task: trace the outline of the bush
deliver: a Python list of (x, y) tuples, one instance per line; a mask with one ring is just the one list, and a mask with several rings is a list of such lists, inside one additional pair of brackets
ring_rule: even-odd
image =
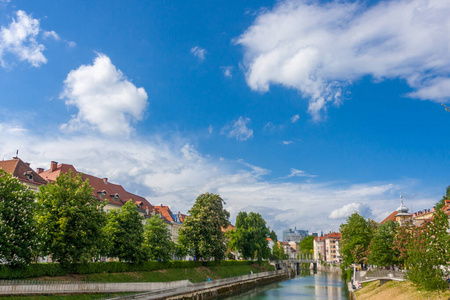
[(221, 266), (248, 265), (254, 263), (251, 261), (206, 261), (202, 262), (196, 261), (170, 261), (166, 262), (148, 261), (138, 264), (119, 262), (97, 262), (82, 264), (75, 264), (64, 267), (57, 263), (42, 263), (32, 264), (26, 267), (17, 267), (15, 268), (4, 265), (0, 265), (0, 279), (7, 280), (47, 276), (63, 276), (69, 274), (83, 274), (106, 273), (120, 273), (125, 272), (148, 271), (167, 269), (186, 268)]

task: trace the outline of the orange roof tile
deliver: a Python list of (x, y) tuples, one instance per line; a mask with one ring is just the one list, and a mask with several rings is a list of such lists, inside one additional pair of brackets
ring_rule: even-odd
[(393, 212), (387, 217), (382, 221), (381, 220), (380, 224), (383, 224), (389, 221), (395, 221), (396, 217), (396, 216), (398, 213), (399, 212), (395, 211)]
[(13, 158), (12, 160), (0, 161), (0, 168), (17, 178), (21, 181), (31, 182), (36, 184), (43, 185), (47, 184), (47, 181), (38, 174), (32, 169), (31, 169), (29, 165), (24, 162), (19, 158)]
[[(82, 173), (82, 180), (87, 180), (94, 189), (93, 195), (100, 200), (106, 200), (108, 203), (121, 206), (125, 203), (131, 200), (138, 205), (140, 204), (140, 208), (152, 210), (153, 206), (143, 197), (133, 194), (127, 191), (120, 185), (108, 182), (107, 178), (101, 178), (91, 175)], [(56, 178), (60, 176), (61, 173), (65, 174), (71, 170), (75, 176), (79, 173), (72, 164), (58, 164), (54, 170), (50, 169), (45, 171), (40, 174), (44, 179), (51, 181), (56, 181)]]

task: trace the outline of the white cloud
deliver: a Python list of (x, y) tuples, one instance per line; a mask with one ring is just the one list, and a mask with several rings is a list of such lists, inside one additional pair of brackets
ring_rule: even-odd
[(235, 42), (244, 48), (244, 62), (247, 68), (247, 82), (251, 89), (266, 92), (271, 84), (277, 84), (298, 90), (303, 96), (309, 99), (309, 111), (316, 120), (329, 103), (340, 104), (343, 90), (354, 82), (365, 76), (371, 76), (376, 82), (388, 78), (401, 78), (414, 90), (409, 97), (439, 101), (449, 100), (450, 94), (449, 83), (450, 71), (450, 52), (448, 48), (450, 40), (450, 0), (409, 0), (383, 1), (370, 6), (362, 2), (335, 1), (331, 2), (308, 1), (281, 1), (271, 10), (261, 12), (254, 22)]
[(7, 27), (2, 26), (0, 30), (0, 63), (2, 67), (6, 67), (5, 55), (10, 54), (17, 56), (22, 61), (26, 61), (35, 67), (39, 67), (40, 65), (45, 64), (47, 60), (43, 53), (45, 48), (44, 45), (38, 43), (36, 39), (41, 29), (40, 28), (39, 20), (33, 18), (25, 12), (19, 9), (15, 14), (16, 16)]
[(292, 117), (291, 118), (291, 123), (296, 123), (300, 118), (299, 114), (297, 114)]
[(222, 69), (222, 70), (225, 77), (231, 78), (233, 76), (232, 72), (234, 67), (232, 66), (225, 66), (220, 68)]
[[(0, 122), (0, 131), (2, 135), (0, 146), (0, 159), (10, 159), (19, 148), (19, 157), (31, 164), (33, 168), (42, 167), (48, 169), (51, 160), (75, 165), (78, 170), (101, 177), (108, 177), (111, 182), (121, 184), (130, 191), (146, 197), (153, 204), (163, 203), (171, 206), (174, 211), (188, 212), (199, 193), (211, 192), (220, 194), (226, 201), (226, 209), (232, 213), (233, 219), (240, 210), (251, 210), (262, 213), (271, 228), (279, 232), (287, 227), (295, 225), (305, 227), (313, 232), (333, 230), (337, 230), (344, 219), (333, 219), (341, 216), (345, 217), (345, 213), (332, 212), (346, 206), (348, 212), (352, 213), (355, 207), (366, 214), (371, 210), (377, 221), (381, 221), (387, 212), (395, 210), (399, 206), (398, 196), (400, 190), (411, 190), (413, 186), (409, 183), (368, 183), (356, 185), (351, 185), (339, 182), (303, 182), (299, 183), (283, 182), (279, 179), (267, 180), (270, 170), (241, 161), (234, 161), (221, 158), (216, 159), (202, 154), (186, 139), (174, 137), (163, 140), (158, 136), (122, 139), (115, 143), (110, 137), (99, 135), (66, 135), (53, 131), (46, 136), (36, 135), (18, 125), (7, 125)], [(405, 197), (405, 204), (409, 206), (413, 202), (415, 207), (431, 207), (437, 200), (423, 197), (412, 199)], [(358, 207), (351, 203), (361, 203)]]
[(54, 31), (44, 31), (43, 33), (43, 37), (46, 38), (44, 39), (51, 38), (55, 40), (60, 40), (60, 38), (58, 34)]
[(70, 71), (64, 83), (64, 88), (60, 98), (65, 99), (66, 105), (75, 105), (78, 109), (78, 114), (71, 119), (68, 124), (64, 124), (63, 128), (71, 130), (76, 130), (92, 128), (108, 135), (119, 135), (126, 136), (130, 134), (133, 129), (131, 125), (132, 122), (141, 120), (148, 103), (146, 91), (142, 87), (138, 88), (131, 82), (112, 64), (110, 58), (103, 54), (99, 54), (95, 59), (93, 65), (82, 65), (78, 69)]
[(210, 124), (208, 127), (208, 133), (211, 135), (213, 131), (213, 129), (214, 129), (212, 125)]
[(329, 217), (331, 219), (342, 219), (346, 218), (355, 212), (357, 212), (361, 215), (366, 218), (368, 218), (372, 217), (372, 210), (369, 205), (358, 203), (350, 203), (338, 209), (333, 210), (330, 214)]
[(293, 141), (289, 140), (291, 141), (282, 141), (282, 144), (285, 145), (289, 145), (293, 143)]
[(317, 177), (317, 175), (312, 175), (308, 174), (305, 172), (301, 170), (298, 170), (294, 168), (291, 168), (291, 171), (289, 175), (287, 175), (287, 178), (294, 177)]
[(202, 62), (205, 58), (205, 56), (207, 52), (205, 49), (198, 46), (194, 46), (196, 47), (191, 48), (190, 52), (195, 56), (201, 60)]
[(253, 137), (253, 130), (248, 128), (247, 125), (250, 121), (250, 119), (248, 118), (244, 118), (241, 116), (232, 126), (228, 125), (222, 128), (221, 133), (223, 134), (227, 133), (228, 138), (235, 138), (240, 141), (244, 141), (249, 139)]

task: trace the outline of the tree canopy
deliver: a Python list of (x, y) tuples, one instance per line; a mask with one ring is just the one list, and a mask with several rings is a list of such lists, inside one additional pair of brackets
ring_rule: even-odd
[(380, 225), (375, 232), (372, 240), (369, 246), (369, 252), (368, 259), (369, 263), (374, 265), (381, 266), (391, 266), (396, 264), (399, 260), (399, 254), (398, 250), (394, 249), (395, 244), (394, 243), (396, 232), (398, 225), (394, 221), (389, 221), (385, 223)]
[(34, 219), (34, 212), (36, 207), (34, 201), (35, 193), (22, 184), (15, 178), (11, 175), (0, 169), (0, 259), (5, 263), (12, 265), (25, 265), (30, 263), (34, 253), (37, 244), (37, 232)]
[(259, 262), (263, 259), (270, 257), (270, 250), (267, 239), (270, 233), (265, 221), (259, 213), (250, 212), (248, 215), (246, 212), (240, 212), (237, 216), (235, 229), (228, 234), (229, 238), (229, 244), (232, 249), (238, 251), (246, 258), (257, 258)]
[(307, 236), (300, 241), (299, 246), (300, 250), (302, 253), (313, 254), (314, 252), (314, 248), (313, 244), (315, 236)]
[(198, 196), (193, 206), (188, 212), (189, 216), (185, 220), (182, 228), (179, 233), (179, 242), (185, 246), (195, 256), (196, 260), (203, 259), (210, 259), (221, 260), (225, 257), (226, 247), (226, 243), (224, 234), (221, 228), (226, 228), (229, 224), (229, 213), (223, 207), (223, 199), (218, 195), (209, 193), (205, 193)]
[(71, 170), (69, 173), (60, 175), (55, 182), (51, 182), (44, 186), (40, 186), (40, 193), (37, 194), (37, 200), (39, 207), (36, 212), (37, 220), (42, 239), (41, 243), (42, 249), (44, 255), (51, 254), (54, 261), (64, 264), (71, 263), (86, 262), (99, 255), (102, 249), (103, 242), (102, 229), (106, 221), (106, 216), (102, 209), (105, 204), (92, 197), (93, 188), (89, 185), (88, 180), (83, 181), (80, 173), (75, 177)]
[(105, 234), (108, 239), (108, 256), (113, 257), (117, 257), (120, 261), (131, 262), (140, 262), (146, 259), (146, 256), (142, 246), (144, 241), (144, 227), (142, 223), (143, 217), (140, 216), (136, 205), (133, 201), (129, 200), (119, 209), (111, 210), (107, 215), (108, 219), (105, 229)]
[(340, 230), (342, 237), (340, 251), (343, 258), (343, 262), (344, 266), (348, 266), (354, 263), (364, 263), (367, 257), (367, 251), (373, 235), (374, 227), (373, 229), (374, 223), (366, 220), (356, 212), (347, 218), (347, 223), (341, 225)]
[(144, 251), (150, 260), (155, 260), (164, 261), (168, 260), (172, 258), (172, 254), (175, 250), (175, 246), (171, 239), (171, 235), (168, 226), (164, 223), (163, 219), (158, 216), (160, 215), (153, 215), (144, 226), (144, 244), (143, 242)]

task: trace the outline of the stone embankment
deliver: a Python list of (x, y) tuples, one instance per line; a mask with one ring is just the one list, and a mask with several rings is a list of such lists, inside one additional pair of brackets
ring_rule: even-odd
[(192, 283), (187, 280), (168, 282), (116, 283), (93, 283), (71, 282), (28, 282), (0, 281), (0, 295), (20, 295), (43, 294), (73, 294), (106, 293), (135, 292), (139, 294), (123, 297), (120, 299), (210, 299), (218, 296), (253, 287), (262, 284), (283, 280), (289, 276), (289, 272), (285, 271), (270, 271), (211, 281), (198, 283)]
[[(341, 270), (340, 266), (328, 265), (322, 265), (321, 263), (317, 263), (317, 271), (333, 273), (342, 274), (342, 270)], [(313, 269), (313, 264), (311, 264), (310, 269)]]
[(273, 271), (254, 274), (252, 274), (230, 278), (211, 281), (193, 284), (187, 287), (163, 291), (158, 291), (116, 298), (117, 299), (138, 299), (153, 300), (160, 299), (175, 300), (194, 299), (203, 300), (212, 299), (224, 295), (231, 294), (236, 292), (253, 288), (259, 285), (283, 280), (289, 277), (289, 273), (284, 271)]

